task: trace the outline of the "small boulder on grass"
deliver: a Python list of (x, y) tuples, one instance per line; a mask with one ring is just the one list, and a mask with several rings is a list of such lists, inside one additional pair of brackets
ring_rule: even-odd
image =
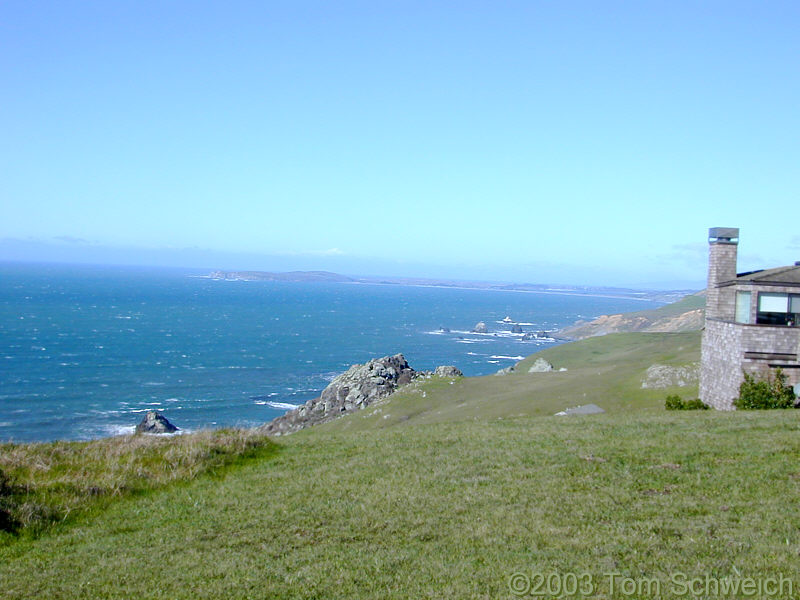
[(436, 367), (433, 375), (440, 377), (463, 377), (462, 371), (454, 366), (446, 365), (441, 365)]
[(550, 372), (554, 370), (553, 365), (543, 358), (539, 357), (528, 370), (529, 373), (535, 373)]
[(143, 419), (136, 427), (135, 433), (139, 434), (144, 433), (155, 434), (174, 433), (179, 429), (171, 423), (161, 414), (154, 410), (148, 411)]

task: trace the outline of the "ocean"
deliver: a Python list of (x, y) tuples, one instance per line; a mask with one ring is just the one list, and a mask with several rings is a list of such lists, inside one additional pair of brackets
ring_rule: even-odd
[[(226, 281), (203, 278), (197, 270), (0, 263), (0, 440), (17, 442), (88, 439), (131, 432), (147, 410), (157, 409), (185, 432), (210, 427), (259, 425), (316, 396), (337, 375), (353, 364), (401, 352), (416, 370), (454, 364), (467, 375), (488, 375), (556, 342), (550, 339), (522, 340), (503, 319), (508, 316), (527, 332), (551, 331), (594, 316), (656, 307), (658, 303), (631, 299), (559, 294), (353, 283)], [(479, 320), (486, 322), (490, 333), (480, 335), (469, 332)]]

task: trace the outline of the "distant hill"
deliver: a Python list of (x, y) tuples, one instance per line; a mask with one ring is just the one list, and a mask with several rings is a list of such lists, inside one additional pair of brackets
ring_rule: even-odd
[(614, 333), (629, 332), (680, 332), (698, 330), (703, 327), (706, 300), (704, 291), (687, 296), (677, 302), (654, 309), (621, 314), (603, 315), (591, 321), (586, 322), (582, 321), (561, 330), (556, 334), (560, 337), (575, 340)]
[(212, 279), (243, 281), (274, 281), (297, 282), (347, 282), (354, 281), (352, 278), (335, 273), (323, 271), (297, 271), (277, 273), (275, 272), (251, 271), (214, 271), (207, 276)]

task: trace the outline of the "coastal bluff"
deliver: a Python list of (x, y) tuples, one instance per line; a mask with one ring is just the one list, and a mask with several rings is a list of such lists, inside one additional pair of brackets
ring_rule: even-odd
[(379, 400), (386, 398), (399, 388), (420, 377), (460, 377), (464, 375), (454, 366), (438, 366), (434, 372), (414, 370), (408, 363), (402, 353), (371, 360), (366, 363), (353, 365), (344, 373), (338, 376), (324, 389), (319, 397), (315, 398), (260, 427), (259, 430), (270, 435), (281, 435), (291, 433), (315, 425), (327, 422), (349, 413), (362, 409)]

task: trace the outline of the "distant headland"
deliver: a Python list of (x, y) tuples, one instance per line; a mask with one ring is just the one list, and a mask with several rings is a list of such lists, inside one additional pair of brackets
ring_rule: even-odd
[(351, 283), (416, 286), (526, 292), (549, 294), (576, 295), (636, 299), (669, 303), (674, 302), (697, 290), (670, 290), (666, 291), (640, 290), (628, 288), (582, 286), (541, 284), (474, 281), (398, 277), (363, 277), (349, 276), (326, 271), (302, 271), (280, 272), (254, 271), (230, 271), (214, 270), (205, 277), (210, 279), (232, 281), (265, 281)]
[(222, 271), (218, 270), (210, 273), (207, 277), (213, 279), (239, 281), (274, 281), (297, 282), (351, 282), (356, 280), (350, 277), (326, 271), (302, 271), (280, 272), (248, 271)]

